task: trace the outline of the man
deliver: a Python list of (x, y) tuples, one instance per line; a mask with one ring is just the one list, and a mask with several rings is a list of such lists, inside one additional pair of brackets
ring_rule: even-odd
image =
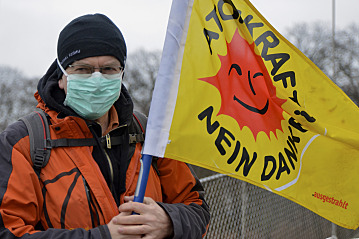
[[(144, 204), (132, 202), (140, 167), (141, 144), (137, 143), (133, 157), (129, 159), (129, 127), (133, 121), (133, 103), (125, 87), (121, 84), (126, 60), (126, 45), (120, 30), (105, 15), (95, 14), (82, 16), (69, 23), (61, 32), (58, 40), (57, 59), (39, 82), (35, 97), (38, 101), (38, 107), (46, 112), (50, 126), (51, 139), (88, 139), (95, 138), (96, 144), (88, 146), (52, 148), (49, 162), (42, 168), (38, 178), (34, 170), (30, 156), (29, 135), (24, 123), (20, 120), (9, 126), (0, 136), (0, 239), (18, 238), (192, 238), (200, 238), (204, 236), (209, 222), (209, 209), (204, 200), (203, 188), (187, 164), (165, 158), (157, 160), (157, 166), (151, 168)], [(125, 143), (111, 144), (112, 137), (121, 137)], [(101, 143), (101, 139), (106, 139), (106, 144)], [(138, 214), (132, 216), (133, 211)]]

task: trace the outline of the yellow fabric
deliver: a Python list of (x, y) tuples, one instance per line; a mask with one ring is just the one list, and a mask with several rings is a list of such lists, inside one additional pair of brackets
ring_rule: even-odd
[(276, 31), (247, 0), (233, 0), (233, 5), (220, 1), (204, 1), (194, 0), (182, 62), (178, 95), (165, 156), (213, 170), (251, 183), (274, 192), (302, 205), (327, 219), (341, 226), (354, 229), (358, 227), (359, 217), (359, 186), (357, 179), (359, 168), (359, 112), (357, 106), (323, 73), (307, 58)]

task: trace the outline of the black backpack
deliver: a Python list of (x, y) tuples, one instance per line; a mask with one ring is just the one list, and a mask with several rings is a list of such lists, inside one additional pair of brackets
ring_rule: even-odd
[[(82, 146), (93, 146), (97, 144), (94, 138), (71, 139), (67, 138), (55, 139), (51, 139), (50, 135), (48, 119), (46, 113), (42, 110), (38, 109), (19, 119), (25, 123), (29, 134), (30, 146), (30, 153), (33, 164), (33, 167), (39, 178), (40, 176), (41, 169), (46, 166), (50, 158), (51, 149), (57, 147)], [(142, 145), (145, 138), (145, 133), (147, 121), (147, 117), (140, 112), (134, 111), (132, 122), (129, 127), (129, 142), (130, 146), (129, 151), (129, 159), (134, 154), (136, 143), (140, 142)], [(157, 158), (153, 158), (152, 165), (157, 173), (159, 174), (157, 167)], [(117, 140), (116, 137), (111, 137), (111, 144), (114, 145), (119, 144), (121, 140)], [(101, 143), (104, 147), (107, 143), (105, 137), (101, 137)]]

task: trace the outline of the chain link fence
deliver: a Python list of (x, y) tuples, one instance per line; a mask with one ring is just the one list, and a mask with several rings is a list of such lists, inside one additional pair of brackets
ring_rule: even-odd
[(335, 225), (307, 209), (285, 198), (258, 187), (237, 179), (232, 178), (221, 174), (216, 175), (200, 179), (206, 191), (206, 199), (211, 209), (211, 223), (205, 239), (259, 239), (296, 238), (317, 239), (336, 238), (340, 239), (355, 238), (359, 237), (359, 230), (350, 230)]

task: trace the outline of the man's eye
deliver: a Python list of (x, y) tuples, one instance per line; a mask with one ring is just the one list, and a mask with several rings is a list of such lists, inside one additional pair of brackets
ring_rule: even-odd
[(112, 67), (104, 67), (103, 70), (109, 72), (116, 71), (116, 68)]
[(90, 68), (84, 67), (77, 67), (75, 70), (76, 72), (81, 73), (87, 73), (91, 72)]

